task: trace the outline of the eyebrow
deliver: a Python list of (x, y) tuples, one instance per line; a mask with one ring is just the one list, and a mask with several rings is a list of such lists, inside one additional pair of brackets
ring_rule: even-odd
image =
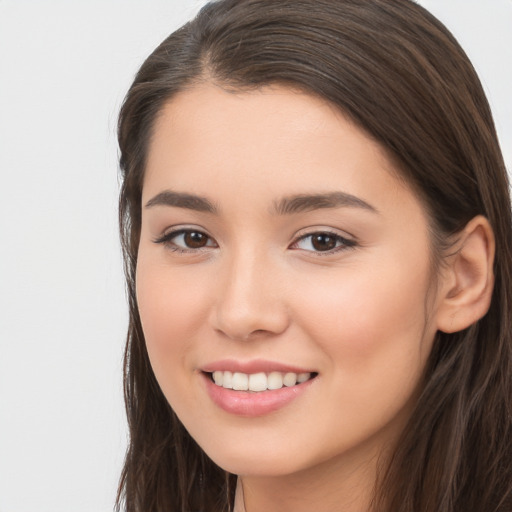
[[(272, 210), (272, 214), (283, 215), (288, 215), (296, 213), (301, 213), (320, 209), (324, 209), (345, 207), (360, 208), (374, 213), (378, 213), (377, 209), (365, 201), (353, 195), (342, 192), (329, 192), (331, 193), (301, 194), (285, 197), (274, 203)], [(207, 213), (217, 214), (218, 210), (213, 203), (206, 198), (191, 194), (166, 190), (157, 194), (146, 203), (145, 207), (150, 208), (157, 206), (166, 206), (182, 208)]]
[(183, 208), (208, 213), (217, 213), (217, 208), (207, 199), (203, 197), (185, 193), (181, 193), (168, 190), (159, 193), (152, 198), (146, 203), (145, 207), (150, 208), (156, 206), (167, 206)]
[(365, 201), (353, 195), (342, 192), (329, 192), (331, 193), (309, 194), (302, 194), (286, 197), (280, 200), (274, 204), (274, 211), (279, 215), (285, 215), (310, 211), (320, 209), (324, 209), (345, 207), (360, 208), (374, 213), (378, 213), (377, 209)]

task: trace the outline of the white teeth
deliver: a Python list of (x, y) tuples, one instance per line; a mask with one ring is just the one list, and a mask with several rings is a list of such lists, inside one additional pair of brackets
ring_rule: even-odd
[(297, 374), (295, 373), (286, 373), (283, 378), (283, 384), (288, 387), (294, 386), (297, 382)]
[(214, 371), (212, 375), (213, 380), (217, 386), (240, 391), (246, 391), (259, 392), (267, 390), (275, 390), (280, 389), (284, 386), (289, 387), (305, 382), (311, 378), (311, 373), (299, 373), (289, 372), (285, 373), (277, 372), (271, 372), (268, 374), (262, 372), (254, 374), (246, 374), (239, 372), (233, 373), (229, 371)]
[(222, 384), (223, 387), (228, 389), (232, 389), (233, 387), (232, 381), (233, 377), (233, 376), (232, 372), (226, 371), (225, 372), (221, 372), (219, 373), (223, 373)]
[(251, 391), (263, 391), (267, 389), (267, 377), (265, 373), (258, 373), (249, 375), (248, 384), (248, 389)]
[(232, 385), (233, 389), (236, 390), (244, 391), (248, 390), (249, 386), (249, 376), (246, 374), (236, 372), (233, 374)]
[(216, 385), (221, 386), (223, 385), (223, 378), (224, 372), (218, 371), (216, 371), (212, 373), (213, 377), (213, 378)]
[(309, 373), (299, 373), (297, 377), (297, 381), (298, 383), (302, 383), (308, 380), (311, 376), (311, 374)]
[(283, 387), (283, 375), (279, 372), (272, 372), (268, 375), (267, 380), (267, 388), (271, 390), (279, 389)]

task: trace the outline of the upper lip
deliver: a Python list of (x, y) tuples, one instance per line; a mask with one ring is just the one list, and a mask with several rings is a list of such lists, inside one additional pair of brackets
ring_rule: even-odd
[(228, 371), (248, 374), (277, 372), (288, 373), (314, 373), (314, 370), (300, 367), (284, 363), (259, 359), (244, 361), (229, 359), (224, 360), (220, 360), (206, 364), (200, 368), (202, 372), (210, 373), (217, 371)]

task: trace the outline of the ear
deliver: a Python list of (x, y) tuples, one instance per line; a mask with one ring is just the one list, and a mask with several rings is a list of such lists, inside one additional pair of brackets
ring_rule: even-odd
[(494, 284), (494, 275), (493, 268), (495, 248), (494, 233), (487, 219), (482, 216), (476, 216), (466, 226), (460, 234), (455, 246), (455, 253), (447, 258), (447, 268), (443, 272), (439, 289), (441, 293), (439, 305), (437, 312), (437, 329), (446, 333), (451, 333), (463, 330), (476, 322), (485, 315), (489, 308)]

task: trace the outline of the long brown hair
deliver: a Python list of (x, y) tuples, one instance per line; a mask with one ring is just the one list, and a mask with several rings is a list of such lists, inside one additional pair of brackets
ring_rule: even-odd
[(240, 90), (278, 83), (292, 86), (330, 101), (373, 137), (395, 158), (400, 175), (415, 189), (430, 217), (434, 254), (442, 254), (443, 242), (479, 213), (488, 217), (496, 238), (495, 285), (489, 313), (476, 324), (456, 334), (438, 333), (426, 370), (425, 386), (394, 454), (380, 474), (374, 500), (377, 512), (511, 512), (512, 504), (512, 231), (509, 186), (490, 110), (478, 78), (466, 55), (448, 30), (428, 12), (410, 0), (223, 0), (207, 4), (196, 18), (169, 36), (144, 62), (127, 95), (120, 114), (118, 131), (123, 182), (120, 198), (120, 224), (130, 310), (130, 319), (125, 357), (125, 395), (130, 437), (117, 503), (128, 512), (201, 511), (227, 512), (232, 506), (234, 480), (207, 457), (185, 430), (160, 390), (149, 363), (135, 296), (135, 274), (141, 218), (141, 192), (148, 145), (156, 116), (175, 93), (204, 80)]

